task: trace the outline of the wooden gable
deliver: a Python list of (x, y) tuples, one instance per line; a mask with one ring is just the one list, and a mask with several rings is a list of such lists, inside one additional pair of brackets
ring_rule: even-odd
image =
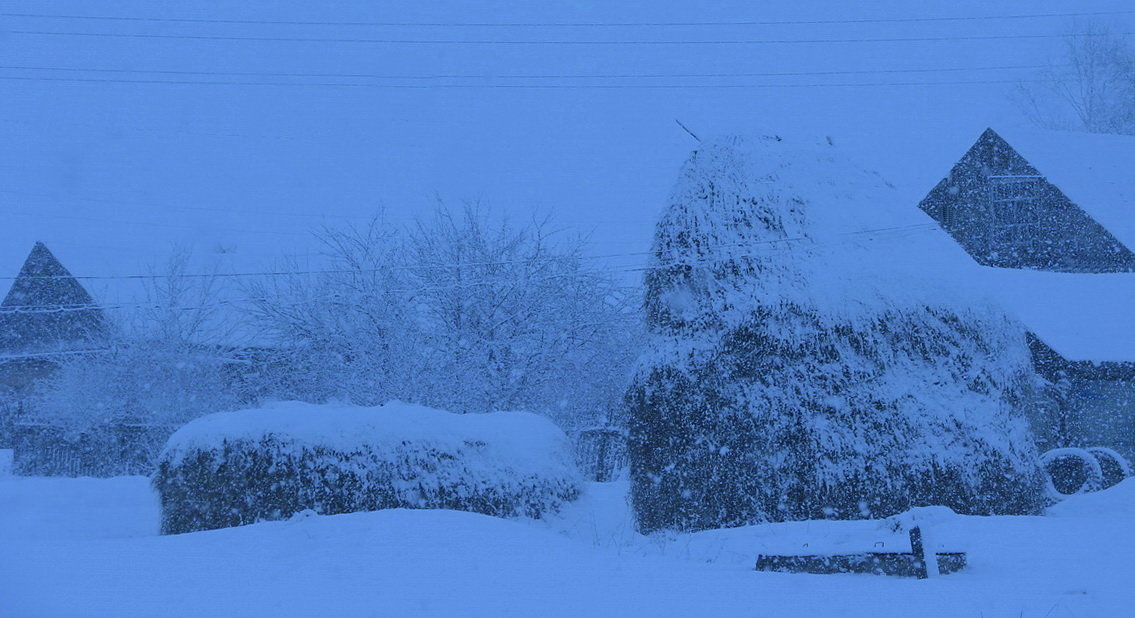
[(988, 129), (918, 206), (933, 218), (980, 264), (997, 267), (1068, 272), (1114, 272), (1135, 271), (1135, 254), (1048, 179), (1044, 170), (1037, 169), (992, 129)]

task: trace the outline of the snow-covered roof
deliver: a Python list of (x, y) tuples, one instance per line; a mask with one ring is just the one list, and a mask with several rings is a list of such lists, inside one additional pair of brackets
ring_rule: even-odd
[[(1066, 359), (1078, 361), (1135, 361), (1135, 273), (1082, 274), (982, 267), (969, 258), (961, 274), (979, 294), (997, 304)], [(1131, 172), (1135, 159), (1135, 136), (1104, 135), (1065, 131), (1048, 131), (1015, 126), (996, 126), (992, 129), (1053, 184), (1060, 188), (1070, 199), (1125, 244), (1135, 251), (1135, 177)], [(926, 170), (951, 157), (955, 162), (965, 151), (963, 140), (971, 144), (978, 134), (960, 137), (955, 145), (939, 144), (953, 152), (943, 152), (937, 148), (901, 151), (902, 160), (885, 160), (878, 169), (901, 185), (906, 210), (919, 211), (915, 195), (924, 195), (932, 185), (928, 176), (940, 175), (941, 170)], [(939, 256), (947, 269), (957, 269), (954, 251), (961, 248), (940, 230), (934, 238), (907, 245), (912, 253), (929, 251), (952, 254)], [(948, 249), (942, 246), (944, 239), (954, 246)]]
[(997, 133), (1054, 185), (1060, 188), (1069, 198), (1108, 230), (1129, 248), (1135, 250), (1135, 173), (1135, 136), (1109, 135), (1064, 131), (1046, 131), (1015, 128), (1008, 129), (994, 128)]
[[(959, 159), (978, 134), (957, 137), (952, 146), (946, 139), (927, 149), (897, 149), (874, 156), (861, 147), (851, 151), (856, 160), (870, 161), (888, 181), (895, 182), (897, 191), (855, 189), (856, 198), (817, 200), (833, 207), (823, 214), (833, 236), (875, 229), (886, 231), (853, 234), (846, 239), (860, 238), (870, 250), (856, 254), (858, 267), (907, 272), (902, 284), (917, 287), (949, 286), (952, 292), (965, 287), (965, 302), (987, 302), (997, 305), (1069, 361), (1135, 362), (1135, 273), (1061, 273), (984, 267), (977, 263), (944, 231), (916, 205), (948, 162)], [(1135, 137), (994, 127), (995, 131), (1077, 204), (1128, 246), (1135, 250), (1135, 179), (1130, 171), (1135, 160)], [(842, 197), (823, 186), (812, 186), (811, 192), (830, 192), (829, 198)]]
[(1127, 273), (1061, 273), (974, 266), (974, 279), (1011, 315), (1064, 358), (1075, 361), (1135, 361), (1135, 274)]
[(102, 310), (96, 307), (93, 298), (43, 243), (36, 243), (0, 305), (0, 349), (11, 352), (40, 352), (89, 347), (106, 333), (107, 326)]

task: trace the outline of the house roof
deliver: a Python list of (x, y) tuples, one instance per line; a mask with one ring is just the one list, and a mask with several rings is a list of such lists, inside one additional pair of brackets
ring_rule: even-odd
[(1005, 130), (999, 128), (994, 131), (999, 135), (1054, 185), (1058, 187), (1075, 203), (1130, 249), (1135, 250), (1135, 141), (1135, 136), (1110, 135), (1063, 131), (1044, 131), (1032, 129), (1013, 128)]
[[(967, 281), (974, 292), (998, 305), (1068, 361), (1135, 362), (1135, 273), (1069, 273), (985, 267), (966, 258), (964, 267), (957, 264), (955, 251), (964, 251), (945, 232), (938, 230), (935, 249), (946, 268)], [(1135, 136), (1105, 135), (1011, 127), (992, 129), (1072, 201), (1135, 252)], [(880, 166), (886, 176), (899, 180), (906, 208), (921, 213), (916, 204), (932, 185), (931, 177), (940, 177), (942, 162), (959, 159), (968, 147), (959, 139), (952, 153), (937, 148), (902, 150), (902, 160), (884, 160)], [(924, 252), (931, 246), (925, 242), (910, 247), (913, 252)], [(978, 135), (968, 136), (970, 145)], [(941, 241), (951, 245), (947, 250)]]
[(974, 278), (990, 297), (1050, 347), (1066, 359), (1074, 361), (1112, 362), (1135, 362), (1135, 273), (1063, 273), (975, 266)]
[(40, 352), (85, 347), (105, 334), (106, 324), (102, 310), (96, 306), (92, 297), (43, 243), (36, 242), (0, 307), (0, 349), (9, 352)]

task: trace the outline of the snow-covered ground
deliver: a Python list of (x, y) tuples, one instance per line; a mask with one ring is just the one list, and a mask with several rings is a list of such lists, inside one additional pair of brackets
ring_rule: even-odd
[(947, 515), (931, 519), (940, 543), (970, 551), (970, 568), (959, 574), (924, 580), (855, 575), (813, 576), (753, 572), (752, 561), (761, 550), (847, 546), (891, 539), (876, 522), (808, 522), (649, 538), (633, 534), (624, 484), (593, 484), (582, 499), (551, 522), (516, 522), (462, 512), (395, 510), (324, 517), (317, 516), (178, 536), (157, 536), (157, 502), (145, 477), (105, 479), (0, 479), (0, 614), (7, 616), (511, 615), (788, 616), (1127, 616), (1135, 604), (1130, 555), (1135, 553), (1135, 481), (1060, 504), (1043, 517), (966, 517)]

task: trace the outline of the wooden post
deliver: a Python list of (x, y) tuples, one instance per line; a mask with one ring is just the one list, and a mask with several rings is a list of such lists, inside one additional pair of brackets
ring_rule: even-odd
[(938, 556), (929, 536), (923, 534), (920, 527), (916, 526), (910, 530), (910, 536), (912, 551), (916, 560), (916, 567), (918, 571), (918, 577), (922, 579), (930, 577), (936, 577), (940, 575)]
[(922, 535), (920, 527), (916, 526), (910, 529), (909, 533), (912, 551), (916, 561), (917, 576), (920, 580), (928, 578), (928, 572)]

